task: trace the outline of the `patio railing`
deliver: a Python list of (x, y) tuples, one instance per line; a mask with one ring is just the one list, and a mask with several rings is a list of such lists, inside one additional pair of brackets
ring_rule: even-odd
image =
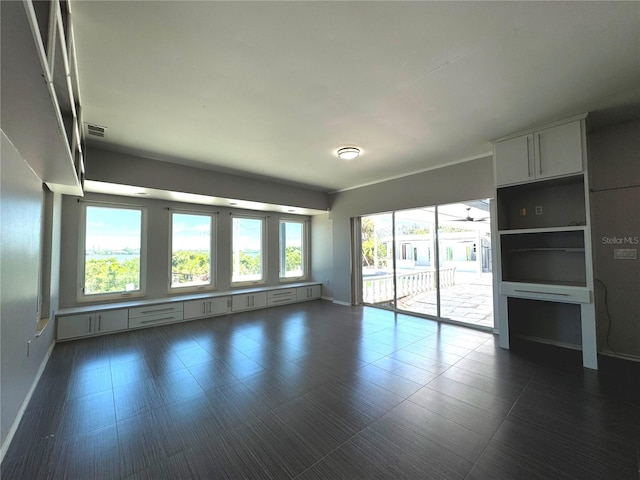
[[(396, 279), (398, 294), (398, 298), (404, 297), (437, 289), (436, 288), (436, 272), (433, 270), (422, 270), (413, 272), (398, 274)], [(390, 274), (363, 278), (363, 299), (364, 303), (373, 304), (393, 300), (394, 296), (394, 274)], [(441, 288), (455, 285), (455, 267), (449, 267), (440, 269), (440, 282)]]

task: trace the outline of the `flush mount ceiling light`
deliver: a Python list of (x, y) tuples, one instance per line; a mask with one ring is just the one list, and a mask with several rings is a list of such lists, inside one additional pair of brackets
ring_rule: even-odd
[(352, 160), (356, 158), (360, 155), (360, 149), (356, 147), (343, 147), (339, 149), (338, 148), (337, 154), (340, 159), (345, 160)]

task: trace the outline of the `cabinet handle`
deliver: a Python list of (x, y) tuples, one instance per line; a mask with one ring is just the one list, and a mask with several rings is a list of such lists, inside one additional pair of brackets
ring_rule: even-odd
[(101, 331), (101, 315), (99, 315), (98, 318), (98, 331)]
[(205, 314), (206, 312), (206, 301), (203, 301), (203, 312), (201, 313)]
[(175, 318), (176, 317), (172, 315), (172, 316), (165, 317), (157, 319), (148, 320), (144, 320), (140, 322), (141, 324), (152, 323), (167, 320), (171, 320)]
[(211, 314), (212, 312), (212, 301), (209, 301), (208, 304), (208, 313)]
[(537, 146), (539, 165), (539, 174), (542, 175), (543, 173), (542, 158), (540, 144), (541, 146), (540, 139), (540, 135), (541, 137), (540, 133), (536, 134)]
[(528, 175), (528, 177), (531, 177), (531, 167), (530, 148), (530, 136), (527, 135), (526, 138), (527, 161)]
[(247, 296), (247, 302), (246, 306), (249, 307), (250, 305), (250, 298), (251, 297)]
[(89, 316), (88, 323), (88, 332), (91, 333), (92, 329), (92, 316)]

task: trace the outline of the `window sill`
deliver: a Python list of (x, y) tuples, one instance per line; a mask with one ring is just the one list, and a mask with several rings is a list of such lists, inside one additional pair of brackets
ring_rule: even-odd
[(49, 323), (50, 319), (49, 317), (45, 317), (47, 318), (42, 318), (37, 322), (36, 327), (36, 332), (35, 336), (38, 337), (43, 333)]

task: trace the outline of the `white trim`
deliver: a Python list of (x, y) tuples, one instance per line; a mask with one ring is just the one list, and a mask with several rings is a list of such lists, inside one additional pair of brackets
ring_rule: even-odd
[[(142, 297), (146, 296), (147, 254), (147, 233), (148, 209), (146, 206), (125, 204), (78, 199), (80, 206), (78, 236), (77, 268), (76, 299), (77, 303), (97, 302), (127, 298)], [(112, 209), (140, 211), (140, 288), (134, 291), (111, 292), (91, 294), (85, 294), (84, 289), (85, 289), (86, 255), (87, 209), (89, 207), (108, 208)]]
[(455, 165), (479, 159), (493, 156), (493, 150), (469, 157), (429, 167), (419, 170), (385, 178), (367, 183), (332, 191), (326, 192), (330, 195), (340, 193), (365, 187), (382, 183), (389, 181), (407, 177)]
[(333, 299), (332, 302), (332, 303), (343, 306), (350, 307), (352, 306), (351, 303), (337, 300)]
[[(267, 283), (268, 271), (267, 273), (268, 263), (267, 255), (268, 249), (268, 232), (267, 227), (269, 215), (253, 215), (237, 214), (230, 212), (231, 217), (230, 240), (231, 251), (230, 260), (230, 273), (231, 271), (230, 285), (232, 288), (237, 287), (257, 285), (263, 285)], [(260, 255), (261, 269), (261, 278), (254, 280), (234, 280), (234, 250), (235, 246), (234, 241), (234, 219), (243, 220), (259, 220), (261, 223)], [(238, 255), (240, 254), (240, 250), (238, 250)]]
[[(281, 283), (305, 281), (308, 276), (310, 252), (309, 246), (310, 228), (309, 221), (306, 219), (281, 217), (278, 221), (278, 260), (279, 280)], [(286, 269), (286, 253), (285, 254), (285, 259), (282, 258), (283, 250), (283, 246), (286, 252), (286, 240), (283, 245), (282, 231), (282, 223), (301, 224), (301, 248), (302, 270), (303, 274), (301, 276), (291, 277), (282, 276), (282, 272), (283, 260), (284, 260)]]
[[(218, 212), (208, 213), (201, 213), (197, 211), (185, 210), (180, 210), (169, 208), (169, 232), (168, 237), (169, 245), (168, 266), (169, 264), (168, 281), (168, 294), (211, 291), (215, 290), (217, 278), (216, 244), (217, 232), (217, 216)], [(174, 214), (205, 217), (209, 217), (209, 226), (210, 230), (209, 237), (209, 282), (196, 285), (172, 286), (173, 272), (173, 267), (172, 267), (174, 240), (173, 236)]]
[(569, 123), (576, 121), (580, 121), (586, 119), (588, 113), (581, 113), (573, 116), (562, 120), (558, 120), (541, 125), (535, 128), (531, 128), (513, 133), (491, 140), (492, 145), (493, 144), (517, 137), (533, 133), (539, 131), (544, 130)]
[(2, 462), (21, 421), (37, 385), (48, 362), (56, 343), (55, 338), (51, 343), (51, 344), (44, 358), (39, 367), (33, 382), (8, 432), (0, 449), (0, 462)]

